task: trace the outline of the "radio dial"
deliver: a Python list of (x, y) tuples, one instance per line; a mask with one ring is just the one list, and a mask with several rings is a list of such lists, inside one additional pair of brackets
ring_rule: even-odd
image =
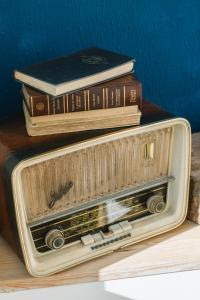
[(150, 197), (149, 197), (147, 201), (147, 206), (148, 210), (152, 213), (160, 213), (164, 211), (165, 207), (165, 203), (162, 195), (154, 195)]
[(57, 229), (53, 229), (51, 230), (46, 234), (45, 238), (45, 242), (48, 248), (49, 247), (51, 249), (59, 249), (63, 247), (65, 243), (65, 240), (63, 235), (61, 231)]

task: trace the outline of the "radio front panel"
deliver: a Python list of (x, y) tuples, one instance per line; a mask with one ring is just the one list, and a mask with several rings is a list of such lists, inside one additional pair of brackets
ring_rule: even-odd
[(22, 161), (13, 169), (12, 176), (13, 195), (18, 229), (23, 256), (29, 273), (34, 276), (42, 276), (54, 273), (145, 239), (172, 229), (181, 224), (186, 218), (189, 181), (190, 159), (190, 127), (185, 119), (174, 119), (123, 130), (50, 151)]

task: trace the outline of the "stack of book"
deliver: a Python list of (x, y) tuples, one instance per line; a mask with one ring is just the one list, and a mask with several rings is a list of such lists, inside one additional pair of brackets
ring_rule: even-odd
[(130, 126), (139, 124), (141, 115), (140, 108), (142, 104), (142, 86), (140, 81), (135, 78), (133, 71), (135, 61), (130, 57), (105, 50), (97, 48), (91, 48), (63, 57), (33, 65), (20, 70), (16, 70), (14, 74), (16, 80), (22, 82), (23, 107), (26, 123), (27, 131), (30, 136), (51, 134), (89, 130), (107, 128)]

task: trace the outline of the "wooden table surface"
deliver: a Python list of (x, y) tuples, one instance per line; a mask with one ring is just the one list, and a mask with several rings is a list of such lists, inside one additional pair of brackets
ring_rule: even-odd
[(200, 269), (200, 226), (186, 220), (185, 223), (178, 228), (172, 231), (117, 251), (113, 253), (51, 276), (43, 278), (35, 278), (30, 276), (27, 272), (23, 264), (4, 240), (0, 236), (0, 292), (6, 292), (25, 289), (29, 289), (46, 287), (77, 283), (95, 281), (101, 281), (132, 277), (188, 270)]

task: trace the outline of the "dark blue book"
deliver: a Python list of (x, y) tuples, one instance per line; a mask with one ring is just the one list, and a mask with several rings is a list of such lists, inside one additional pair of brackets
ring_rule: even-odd
[(26, 67), (20, 70), (15, 70), (14, 75), (15, 79), (44, 92), (50, 95), (57, 96), (66, 93), (85, 88), (114, 78), (119, 77), (132, 71), (134, 66), (134, 59), (128, 56), (116, 53), (106, 50), (93, 47), (72, 54)]

